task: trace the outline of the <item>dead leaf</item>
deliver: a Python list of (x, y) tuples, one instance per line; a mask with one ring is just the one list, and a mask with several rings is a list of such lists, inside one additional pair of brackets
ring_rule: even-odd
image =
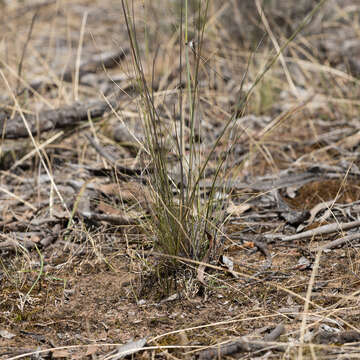
[(122, 182), (118, 183), (104, 184), (99, 184), (95, 186), (97, 190), (102, 192), (105, 194), (118, 197), (121, 201), (126, 202), (132, 202), (140, 204), (142, 207), (147, 209), (152, 202), (151, 196), (150, 196), (148, 188), (142, 184), (135, 182)]
[(231, 274), (232, 274), (234, 278), (238, 278), (238, 276), (236, 272), (234, 272), (234, 265), (233, 260), (228, 257), (224, 255), (221, 255), (220, 260), (223, 266), (228, 269)]
[(10, 331), (4, 330), (0, 330), (0, 337), (7, 339), (10, 339), (16, 336), (15, 334), (8, 332)]
[(126, 356), (134, 354), (139, 351), (145, 346), (147, 341), (146, 338), (145, 338), (138, 340), (129, 342), (117, 348), (117, 353), (112, 356), (111, 358), (115, 360), (120, 359)]
[(85, 356), (89, 356), (95, 354), (98, 348), (98, 347), (94, 345), (95, 346), (90, 346), (88, 347), (86, 352), (85, 355)]
[(30, 240), (34, 243), (39, 243), (41, 239), (40, 238), (38, 235), (33, 234), (32, 236), (31, 234)]
[(119, 184), (115, 183), (110, 183), (108, 184), (94, 184), (94, 188), (99, 191), (107, 195), (118, 195), (119, 193)]
[(296, 264), (295, 269), (300, 270), (304, 270), (311, 269), (312, 264), (309, 259), (305, 258), (307, 257), (302, 256), (298, 261), (297, 266)]
[(97, 206), (97, 210), (104, 213), (104, 214), (113, 215), (117, 215), (124, 216), (124, 212), (123, 211), (108, 204), (102, 201), (100, 201)]
[(251, 249), (255, 247), (255, 243), (250, 241), (246, 241), (248, 242), (244, 242), (243, 245), (243, 246), (247, 248), (251, 248)]
[(205, 265), (202, 264), (198, 266), (197, 273), (197, 280), (204, 285), (206, 285), (205, 278)]
[(227, 207), (226, 212), (227, 214), (235, 216), (239, 216), (251, 208), (251, 205), (249, 204), (244, 203), (242, 204), (236, 205), (232, 202), (230, 200), (230, 205)]
[(360, 131), (358, 131), (358, 132), (339, 141), (337, 145), (340, 145), (346, 149), (350, 150), (354, 148), (359, 145), (360, 141)]
[(70, 358), (70, 354), (69, 351), (65, 350), (56, 350), (52, 352), (52, 358)]

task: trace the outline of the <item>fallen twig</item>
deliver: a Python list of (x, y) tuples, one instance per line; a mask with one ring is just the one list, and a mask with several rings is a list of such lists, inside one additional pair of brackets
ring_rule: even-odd
[(281, 347), (278, 345), (274, 345), (273, 342), (284, 333), (285, 329), (284, 324), (279, 324), (271, 333), (264, 336), (264, 341), (249, 341), (244, 337), (237, 341), (231, 343), (225, 344), (216, 348), (212, 348), (207, 350), (202, 351), (199, 355), (199, 360), (208, 360), (220, 358), (224, 356), (233, 354), (241, 352), (250, 352), (262, 350), (266, 348), (275, 348), (281, 351)]
[(102, 214), (87, 212), (79, 212), (80, 215), (89, 220), (102, 221), (103, 221), (116, 225), (138, 225), (139, 223), (139, 219), (132, 218), (128, 218), (123, 216), (118, 216), (112, 215)]
[(278, 239), (282, 241), (292, 241), (312, 237), (319, 235), (332, 233), (338, 231), (342, 231), (351, 229), (360, 226), (360, 219), (352, 222), (346, 223), (335, 223), (326, 225), (310, 230), (297, 234), (286, 236), (279, 234), (267, 234), (263, 235), (269, 240)]
[(317, 248), (316, 251), (331, 249), (338, 247), (344, 244), (354, 240), (360, 240), (360, 234), (358, 233), (354, 234), (348, 235), (347, 236), (334, 240), (324, 245)]
[[(105, 112), (110, 111), (112, 107), (117, 107), (118, 103), (116, 97), (111, 100), (105, 101), (94, 101), (87, 103), (76, 103), (72, 105), (52, 110), (46, 110), (41, 112), (37, 115), (27, 115), (26, 119), (29, 123), (30, 130), (32, 135), (36, 135), (39, 132), (49, 131), (54, 129), (74, 126), (80, 122), (87, 121), (89, 117), (96, 118), (103, 116)], [(4, 138), (22, 138), (30, 136), (27, 130), (24, 126), (23, 121), (19, 114), (9, 121), (5, 121), (0, 124), (0, 132), (4, 133)]]
[(96, 142), (94, 138), (93, 138), (87, 134), (85, 134), (85, 136), (88, 140), (89, 142), (97, 152), (97, 153), (108, 161), (113, 165), (115, 165), (115, 159), (109, 154)]

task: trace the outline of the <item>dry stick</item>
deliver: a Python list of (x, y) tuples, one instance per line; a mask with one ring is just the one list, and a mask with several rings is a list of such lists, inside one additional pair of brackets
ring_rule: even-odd
[[(100, 70), (106, 74), (107, 69), (113, 68), (118, 66), (121, 60), (123, 60), (128, 53), (128, 49), (120, 49), (122, 50), (103, 52), (99, 54), (93, 55), (88, 59), (78, 65), (79, 81), (80, 83), (82, 77), (86, 75), (91, 73), (95, 73)], [(74, 68), (70, 65), (66, 68), (65, 72), (59, 72), (56, 76), (67, 82), (72, 82), (74, 79), (74, 72), (76, 69), (77, 64), (76, 63)], [(113, 81), (107, 73), (109, 80)], [(34, 84), (37, 85), (35, 81)]]
[[(92, 101), (89, 103), (82, 103), (76, 102), (72, 105), (51, 110), (45, 110), (37, 113), (37, 115), (29, 114), (27, 116), (27, 122), (30, 130), (23, 126), (23, 120), (20, 114), (12, 118), (12, 120), (6, 123), (6, 131), (0, 123), (0, 132), (2, 128), (5, 133), (3, 138), (14, 139), (29, 137), (29, 132), (29, 130), (33, 136), (40, 132), (42, 133), (59, 128), (73, 127), (79, 123), (88, 120), (89, 116), (93, 118), (101, 118), (108, 110), (107, 102), (101, 101)], [(116, 100), (110, 100), (115, 103)]]
[(129, 218), (125, 216), (115, 215), (102, 214), (89, 212), (79, 212), (77, 213), (89, 220), (102, 221), (104, 221), (110, 223), (114, 225), (139, 225), (140, 223), (140, 219), (138, 218)]
[(332, 233), (338, 231), (342, 231), (351, 229), (355, 227), (360, 227), (360, 219), (352, 222), (346, 223), (335, 223), (326, 225), (310, 230), (297, 234), (286, 236), (281, 235), (283, 234), (264, 234), (265, 237), (270, 240), (275, 239), (279, 239), (282, 241), (292, 241), (302, 239), (319, 235)]
[(334, 248), (344, 244), (353, 240), (359, 240), (360, 238), (360, 233), (356, 233), (356, 234), (347, 235), (347, 236), (337, 239), (326, 244), (318, 248), (317, 251), (322, 250), (322, 251), (325, 250)]
[(85, 134), (85, 136), (89, 142), (101, 157), (105, 158), (107, 160), (112, 164), (110, 165), (116, 166), (116, 160), (109, 154), (96, 142), (94, 138), (93, 138), (87, 134)]
[[(236, 353), (245, 352), (263, 351), (269, 348), (275, 348), (279, 349), (279, 344), (273, 342), (285, 332), (285, 328), (283, 324), (279, 324), (273, 329), (271, 333), (265, 335), (263, 341), (257, 341), (247, 340), (246, 337), (240, 338), (239, 340), (216, 347), (211, 348), (203, 351), (199, 353), (199, 360), (208, 360), (220, 358), (227, 355), (231, 355)], [(284, 351), (286, 347), (282, 346), (282, 350)]]

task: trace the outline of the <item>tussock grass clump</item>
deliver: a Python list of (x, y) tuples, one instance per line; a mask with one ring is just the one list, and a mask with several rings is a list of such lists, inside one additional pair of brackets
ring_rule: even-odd
[[(175, 273), (179, 262), (188, 259), (206, 263), (216, 258), (220, 247), (218, 234), (227, 220), (222, 209), (227, 197), (217, 183), (220, 178), (225, 186), (226, 175), (229, 171), (227, 161), (234, 145), (230, 137), (219, 157), (215, 151), (235, 124), (239, 115), (243, 114), (249, 98), (256, 86), (261, 84), (265, 74), (271, 69), (284, 50), (309, 21), (325, 1), (320, 2), (309, 14), (281, 47), (276, 44), (276, 53), (268, 58), (262, 70), (245, 92), (242, 88), (233, 108), (233, 114), (225, 121), (216, 138), (210, 145), (204, 145), (201, 141), (202, 125), (200, 100), (204, 82), (202, 72), (207, 65), (207, 61), (202, 55), (209, 8), (209, 1), (190, 2), (186, 0), (178, 7), (180, 21), (177, 31), (178, 46), (173, 47), (178, 50), (179, 65), (177, 70), (178, 84), (174, 89), (167, 89), (168, 94), (177, 94), (176, 102), (172, 101), (169, 109), (165, 112), (170, 121), (164, 119), (162, 108), (166, 107), (164, 103), (160, 104), (154, 93), (159, 82), (154, 79), (156, 64), (156, 54), (150, 65), (145, 66), (142, 57), (143, 44), (139, 44), (134, 12), (126, 0), (121, 0), (132, 54), (132, 62), (136, 78), (136, 86), (140, 95), (138, 105), (145, 132), (145, 142), (144, 147), (150, 160), (148, 168), (151, 180), (150, 186), (152, 191), (153, 201), (150, 212), (150, 220), (145, 225), (147, 231), (154, 235), (156, 248), (164, 255), (169, 266), (169, 273)], [(209, 184), (209, 176), (211, 185), (206, 188), (202, 186), (205, 174)], [(177, 168), (177, 176), (172, 176), (173, 162)], [(243, 84), (247, 71), (239, 79), (239, 83)], [(218, 72), (214, 71), (217, 76), (221, 76)], [(250, 55), (247, 70), (251, 59)], [(162, 270), (161, 277), (165, 276)]]
[[(198, 110), (200, 70), (201, 50), (209, 5), (209, 1), (199, 1), (190, 5), (186, 0), (178, 10), (180, 15), (179, 42), (179, 68), (178, 73), (179, 85), (176, 90), (178, 103), (173, 105), (172, 118), (172, 124), (164, 121), (156, 105), (157, 101), (154, 96), (154, 77), (150, 81), (146, 75), (140, 53), (141, 46), (137, 41), (135, 22), (126, 1), (122, 1), (125, 18), (132, 51), (134, 69), (137, 76), (137, 85), (140, 95), (139, 107), (145, 131), (145, 148), (151, 160), (149, 168), (151, 176), (151, 187), (154, 202), (151, 211), (150, 222), (145, 225), (155, 236), (157, 249), (169, 257), (183, 257), (199, 261), (208, 260), (214, 255), (216, 232), (224, 219), (219, 211), (222, 202), (215, 198), (214, 188), (206, 191), (200, 185), (200, 181), (204, 176), (209, 157), (199, 139), (201, 123)], [(196, 41), (190, 42), (188, 37), (190, 26), (187, 20), (191, 17), (194, 21), (194, 31)], [(172, 177), (173, 164), (175, 160), (177, 175)], [(215, 182), (219, 172), (215, 171), (212, 182)], [(167, 261), (174, 264), (178, 261), (173, 258)], [(156, 58), (151, 66), (156, 67)], [(190, 8), (194, 11), (191, 15)]]

